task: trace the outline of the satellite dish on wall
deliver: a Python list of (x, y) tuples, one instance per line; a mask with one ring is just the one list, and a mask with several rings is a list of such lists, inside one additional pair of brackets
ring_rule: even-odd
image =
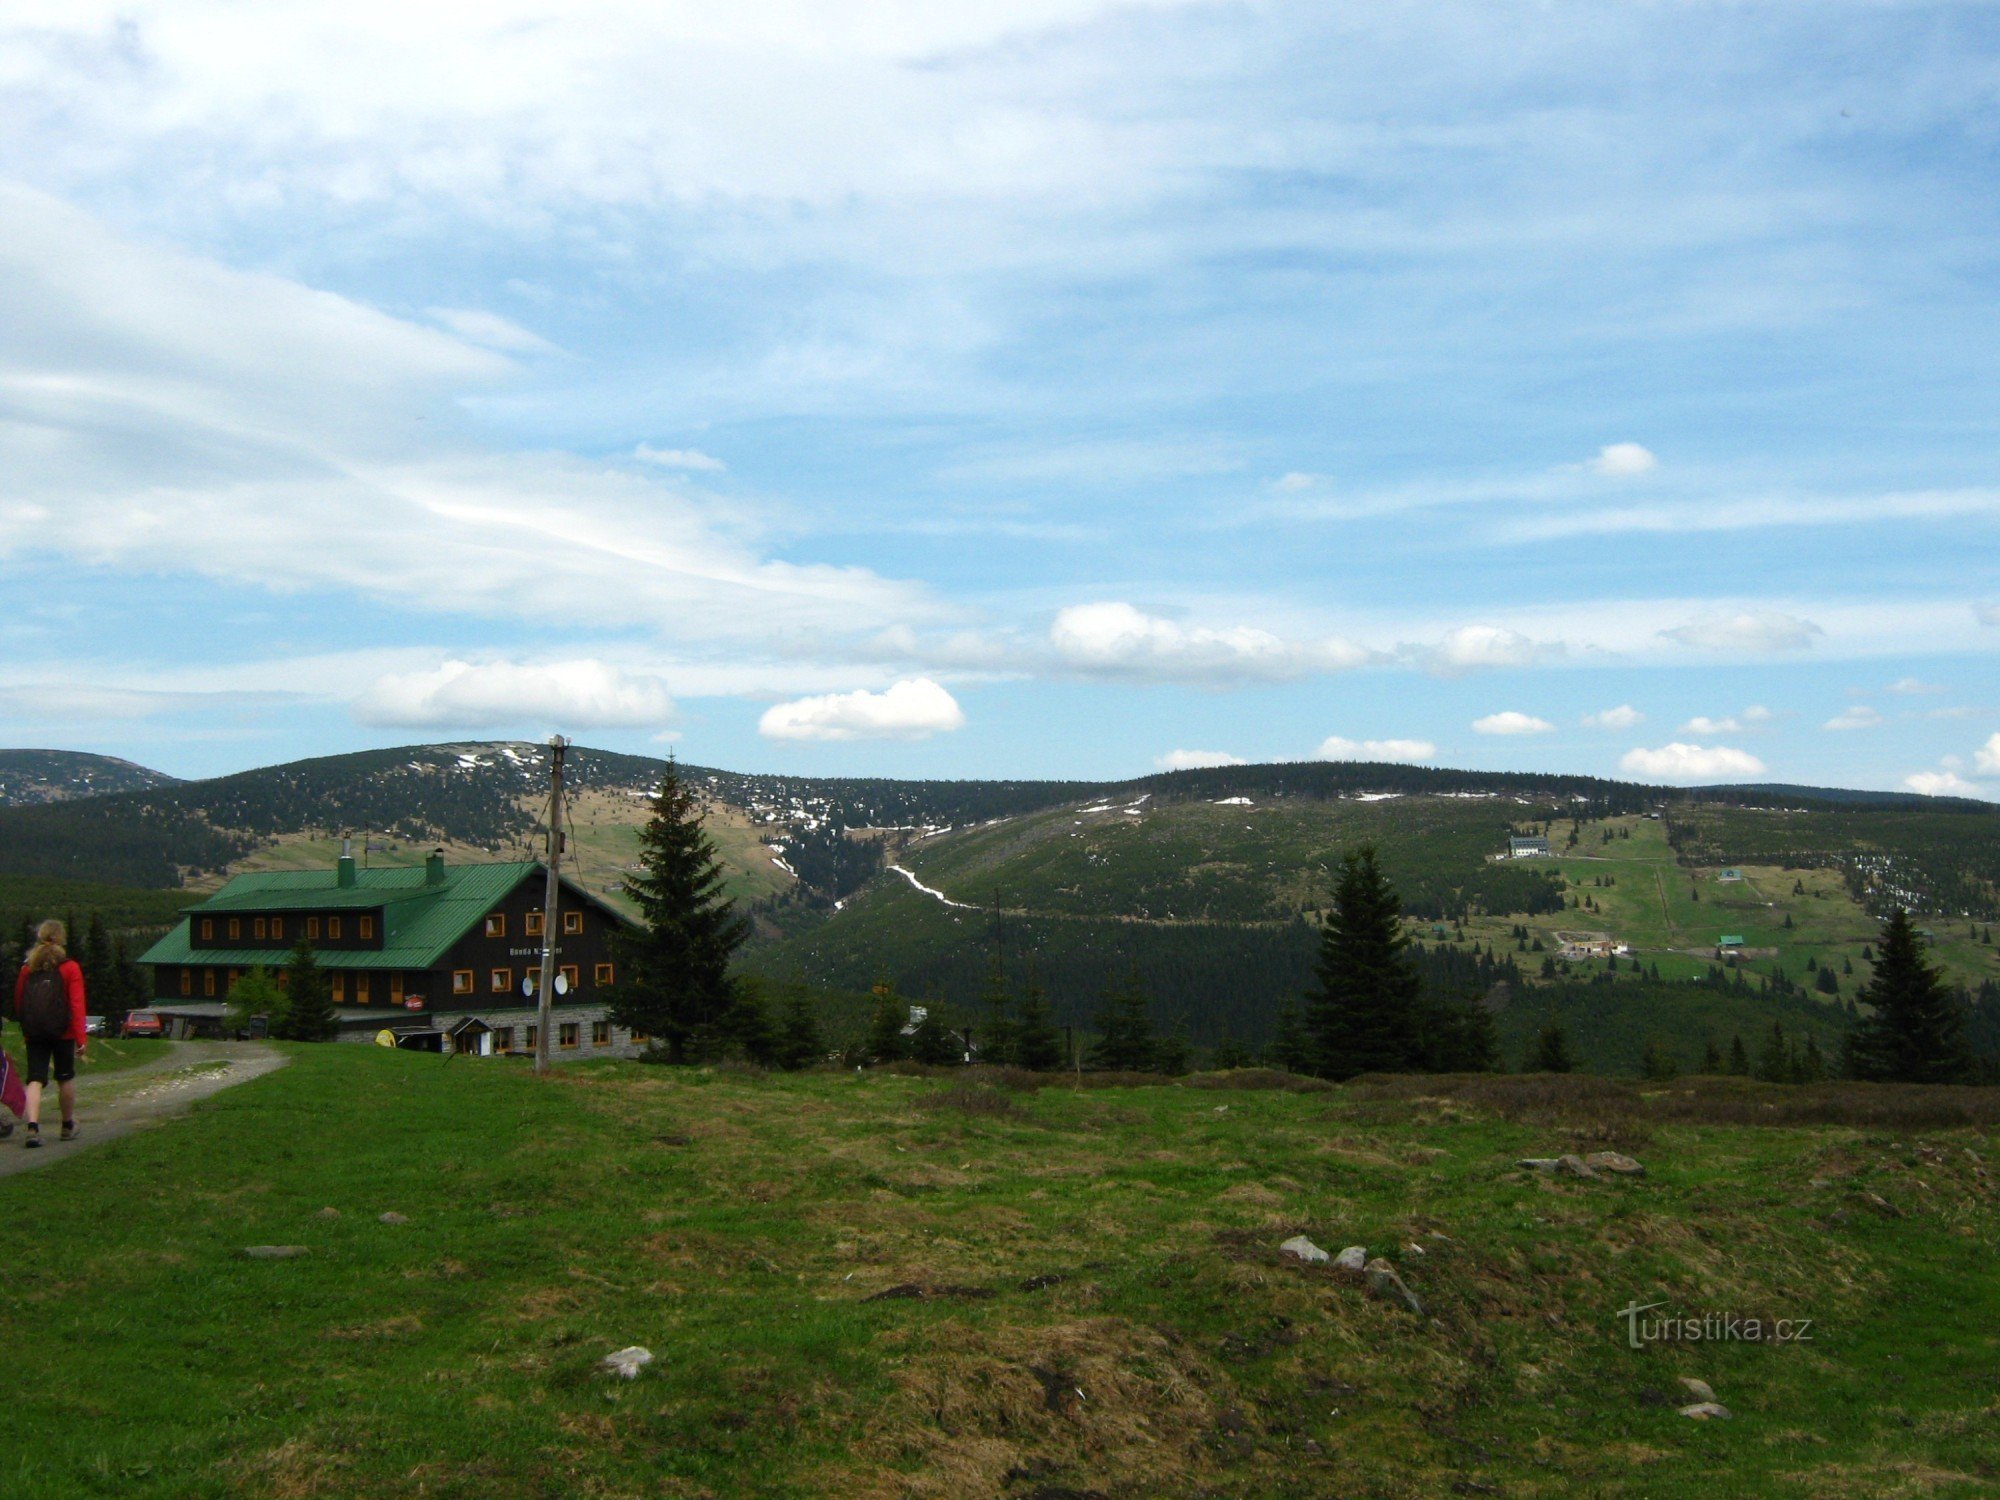
[(559, 995), (564, 995), (568, 993), (569, 983), (566, 976), (559, 973), (554, 980), (554, 990)]

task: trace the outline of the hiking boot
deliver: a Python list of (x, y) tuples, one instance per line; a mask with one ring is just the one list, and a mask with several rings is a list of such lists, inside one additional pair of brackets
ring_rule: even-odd
[(27, 1133), (24, 1148), (28, 1149), (39, 1148), (42, 1144), (39, 1124), (32, 1123), (27, 1126)]
[(60, 1139), (66, 1142), (75, 1139), (79, 1132), (79, 1128), (76, 1120), (64, 1120), (61, 1127)]

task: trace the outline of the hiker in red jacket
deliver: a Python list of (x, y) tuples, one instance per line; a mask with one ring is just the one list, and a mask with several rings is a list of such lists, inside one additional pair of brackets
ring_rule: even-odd
[(26, 1041), (28, 1081), (26, 1091), (26, 1148), (41, 1146), (38, 1117), (42, 1092), (53, 1069), (62, 1113), (61, 1140), (73, 1140), (78, 1132), (75, 1111), (75, 1068), (87, 1045), (86, 998), (81, 967), (65, 952), (65, 927), (58, 920), (43, 921), (14, 986), (14, 1010)]

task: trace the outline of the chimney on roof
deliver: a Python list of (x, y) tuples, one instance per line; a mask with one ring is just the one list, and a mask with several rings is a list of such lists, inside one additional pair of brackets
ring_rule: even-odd
[(443, 884), (445, 876), (445, 858), (443, 848), (436, 848), (427, 857), (425, 867), (425, 884), (430, 885)]
[(336, 865), (336, 885), (343, 888), (355, 886), (356, 881), (356, 864), (351, 852), (351, 840), (343, 835), (341, 852)]

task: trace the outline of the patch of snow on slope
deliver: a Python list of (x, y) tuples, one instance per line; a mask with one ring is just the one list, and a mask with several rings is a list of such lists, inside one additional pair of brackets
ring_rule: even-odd
[(1236, 805), (1247, 806), (1255, 805), (1251, 799), (1244, 796), (1235, 796), (1223, 799), (1218, 799), (1214, 805), (1232, 806)]
[(923, 884), (914, 873), (901, 865), (891, 863), (886, 868), (903, 876), (917, 891), (935, 898), (948, 907), (970, 910), (981, 909), (972, 904), (956, 901), (948, 897), (941, 892)]

